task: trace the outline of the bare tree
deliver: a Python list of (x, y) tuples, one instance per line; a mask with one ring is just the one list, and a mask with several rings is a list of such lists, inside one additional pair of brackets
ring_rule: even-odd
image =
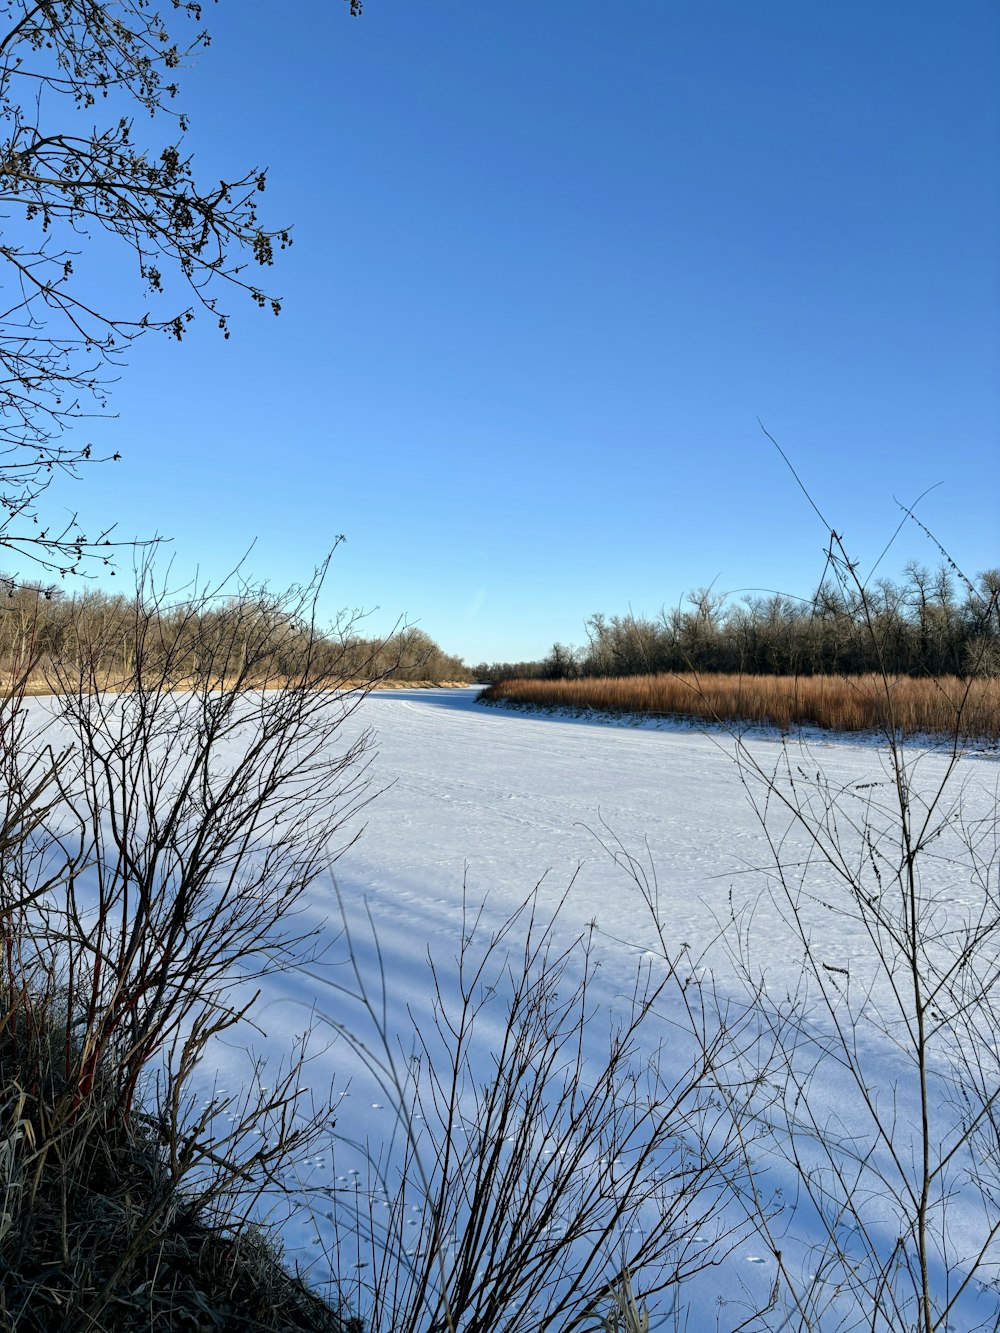
[[(0, 313), (0, 543), (52, 573), (75, 570), (85, 556), (107, 561), (114, 545), (108, 531), (86, 536), (74, 519), (60, 527), (39, 521), (36, 502), (57, 470), (76, 475), (83, 464), (98, 461), (89, 443), (64, 442), (65, 427), (106, 407), (109, 380), (130, 345), (153, 329), (179, 339), (197, 313), (207, 314), (228, 337), (229, 314), (220, 293), (242, 293), (258, 306), (278, 312), (280, 305), (253, 273), (271, 266), (276, 251), (292, 243), (288, 228), (268, 229), (259, 220), (258, 203), (267, 172), (255, 166), (221, 180), (199, 180), (184, 138), (189, 122), (179, 103), (178, 72), (208, 41), (198, 0), (173, 0), (166, 18), (149, 0), (12, 0), (2, 8), (7, 23), (0, 35), (0, 203), (5, 218), (0, 247), (5, 276)], [(138, 299), (130, 309), (113, 306), (86, 273), (86, 248), (102, 233), (136, 271)], [(196, 25), (187, 36), (176, 31), (185, 19)]]

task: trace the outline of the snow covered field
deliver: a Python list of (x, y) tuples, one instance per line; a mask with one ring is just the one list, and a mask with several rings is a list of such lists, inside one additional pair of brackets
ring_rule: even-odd
[[(729, 922), (740, 920), (752, 970), (765, 974), (768, 995), (777, 999), (797, 989), (801, 956), (767, 890), (773, 851), (758, 813), (766, 793), (751, 775), (744, 784), (729, 736), (677, 729), (636, 728), (507, 712), (475, 706), (473, 690), (375, 693), (349, 724), (373, 726), (378, 736), (372, 779), (381, 792), (365, 813), (365, 831), (334, 865), (335, 882), (367, 976), (377, 975), (365, 914), (370, 914), (386, 979), (389, 1024), (411, 1042), (407, 1011), (418, 1029), (429, 1022), (428, 948), (443, 972), (459, 950), (464, 910), (486, 904), (480, 931), (497, 927), (540, 882), (540, 902), (553, 909), (564, 897), (559, 930), (568, 934), (595, 925), (601, 979), (609, 1004), (630, 986), (637, 962), (660, 947), (637, 885), (607, 850), (611, 843), (655, 867), (664, 937), (672, 957), (686, 950), (695, 976), (710, 968), (722, 994), (745, 994), (733, 955), (740, 933)], [(771, 1163), (769, 1183), (783, 1187), (785, 1204), (770, 1241), (754, 1224), (720, 1266), (685, 1287), (680, 1301), (691, 1305), (686, 1326), (677, 1307), (667, 1322), (692, 1329), (736, 1328), (754, 1307), (764, 1307), (777, 1274), (774, 1237), (809, 1295), (816, 1327), (849, 1327), (862, 1312), (836, 1295), (815, 1295), (830, 1259), (815, 1219), (785, 1167)], [(311, 1067), (316, 1089), (332, 1084), (339, 1101), (337, 1150), (303, 1165), (303, 1182), (361, 1191), (373, 1188), (366, 1158), (397, 1128), (385, 1094), (336, 1039)], [(844, 820), (864, 810), (878, 823), (870, 802), (893, 798), (887, 754), (872, 743), (819, 739), (785, 748), (777, 736), (750, 739), (749, 753), (769, 773), (790, 753), (804, 785), (820, 774), (843, 806), (838, 832), (848, 863), (864, 857), (861, 838)], [(808, 840), (792, 828), (780, 849), (796, 883), (823, 900), (801, 905), (828, 976), (866, 985), (875, 972), (870, 941), (855, 916), (833, 913), (837, 877), (810, 855)], [(331, 962), (305, 976), (276, 978), (267, 985), (261, 1018), (273, 1049), (322, 1015), (351, 1026), (361, 1021), (334, 989), (344, 974)], [(996, 848), (997, 756), (984, 753), (963, 756), (946, 789), (949, 803), (960, 801), (963, 828)], [(946, 830), (923, 866), (922, 891), (975, 909), (984, 890), (970, 870), (962, 838)], [(899, 1134), (907, 1137), (911, 1080), (905, 1058), (863, 1031), (858, 1039), (883, 1079), (882, 1095), (899, 1097)], [(951, 1203), (950, 1242), (968, 1257), (983, 1243), (995, 1204), (969, 1195)], [(837, 1069), (820, 1067), (812, 1096), (840, 1133), (852, 1133), (857, 1097)], [(304, 1213), (285, 1224), (286, 1243), (313, 1258), (313, 1277), (323, 1280), (329, 1242), (320, 1222)], [(995, 1301), (976, 1283), (949, 1313), (948, 1328), (994, 1327)], [(913, 755), (914, 794), (935, 792), (946, 771), (946, 757), (926, 753)], [(783, 1302), (753, 1327), (806, 1327)], [(340, 919), (331, 885), (329, 901), (313, 903), (316, 922), (328, 915), (332, 938)], [(790, 823), (779, 809), (766, 821), (771, 836), (780, 836)], [(653, 1309), (653, 1326), (668, 1316), (663, 1304)]]
[[(612, 1015), (627, 1013), (636, 978), (664, 975), (663, 950), (678, 963), (676, 987), (667, 989), (646, 1032), (670, 1075), (691, 1057), (692, 1043), (681, 1035), (684, 980), (712, 1003), (732, 1002), (733, 1023), (746, 1013), (747, 977), (762, 978), (768, 1012), (789, 1014), (788, 997), (800, 991), (803, 946), (786, 921), (788, 900), (771, 872), (778, 852), (821, 978), (864, 1013), (892, 1003), (892, 983), (879, 970), (869, 934), (839, 874), (818, 853), (826, 835), (843, 852), (843, 871), (866, 884), (893, 859), (895, 779), (885, 750), (872, 743), (813, 737), (807, 744), (764, 735), (746, 738), (741, 764), (733, 736), (531, 715), (476, 706), (474, 689), (373, 693), (342, 727), (343, 744), (372, 727), (371, 803), (343, 833), (347, 843), (297, 922), (316, 930), (320, 956), (304, 968), (263, 978), (252, 1051), (279, 1062), (299, 1034), (312, 1030), (307, 1082), (318, 1100), (331, 1096), (337, 1115), (327, 1143), (298, 1165), (301, 1201), (281, 1223), (286, 1250), (318, 1281), (358, 1279), (353, 1300), (359, 1310), (379, 1256), (343, 1232), (344, 1199), (377, 1231), (402, 1209), (415, 1265), (428, 1221), (413, 1180), (399, 1199), (394, 1192), (406, 1148), (390, 1089), (367, 1069), (341, 1028), (377, 1049), (377, 1032), (346, 991), (356, 988), (348, 959), (352, 954), (404, 1074), (418, 1038), (433, 1031), (431, 955), (446, 999), (455, 997), (454, 960), (471, 934), (473, 955), (537, 888), (538, 913), (558, 912), (556, 941), (590, 935), (597, 1019), (585, 1031), (596, 1061)], [(780, 1119), (771, 1107), (776, 1139), (760, 1138), (752, 1149), (770, 1229), (749, 1203), (717, 1196), (697, 1229), (698, 1244), (733, 1235), (716, 1253), (717, 1265), (651, 1304), (651, 1327), (736, 1330), (757, 1310), (754, 1329), (910, 1327), (903, 1317), (881, 1323), (841, 1290), (845, 1262), (862, 1271), (872, 1235), (893, 1252), (895, 1220), (889, 1200), (866, 1195), (867, 1240), (845, 1212), (823, 1227), (802, 1180), (778, 1152)], [(839, 1141), (846, 1158), (863, 1156), (894, 1180), (917, 1160), (915, 1078), (902, 1031), (860, 1027), (851, 1049), (871, 1077), (871, 1101), (894, 1128), (895, 1142), (867, 1144), (871, 1118), (842, 1064), (813, 1058), (830, 1026), (813, 1004), (814, 1033), (792, 1044), (803, 1068), (816, 1065), (808, 1096), (818, 1142), (799, 1144), (800, 1164), (816, 1184), (830, 1168), (818, 1140)], [(997, 900), (997, 754), (969, 753), (948, 776), (947, 755), (914, 750), (907, 771), (915, 811), (948, 780), (930, 819), (938, 834), (921, 859), (920, 892), (942, 926)], [(936, 1294), (943, 1310), (955, 1292), (955, 1280), (997, 1223), (997, 1195), (964, 1186), (965, 1151), (955, 1153), (943, 1229), (953, 1273)], [(941, 1328), (997, 1328), (997, 1296), (978, 1281), (965, 1288)], [(204, 1090), (237, 1086), (253, 1075), (240, 1044), (217, 1045), (217, 1067), (203, 1072)], [(483, 1080), (505, 1035), (485, 1010), (463, 1076)], [(620, 1263), (655, 1220), (648, 1207), (632, 1232), (608, 1237), (610, 1261)], [(813, 813), (819, 833), (811, 838), (791, 819), (781, 794)], [(660, 935), (639, 886), (654, 876)], [(997, 1162), (979, 1145), (986, 1189), (998, 1179)], [(935, 1053), (938, 1096), (950, 1095), (947, 1067)], [(853, 1176), (857, 1207), (871, 1185), (864, 1168)], [(960, 1115), (942, 1101), (932, 1108), (945, 1127)], [(509, 936), (515, 960), (522, 945), (523, 922)], [(989, 1245), (980, 1276), (989, 1277), (997, 1254)], [(799, 1294), (799, 1309), (778, 1279), (785, 1276)]]

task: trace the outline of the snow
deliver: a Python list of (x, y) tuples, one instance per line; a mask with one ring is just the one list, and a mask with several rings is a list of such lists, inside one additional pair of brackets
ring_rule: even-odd
[[(762, 821), (767, 774), (786, 795), (815, 801), (820, 787), (836, 794), (843, 814), (835, 832), (850, 867), (865, 869), (864, 818), (891, 838), (894, 779), (886, 749), (871, 741), (812, 736), (803, 742), (764, 734), (743, 737), (742, 765), (734, 736), (677, 726), (613, 726), (593, 720), (492, 709), (475, 704), (475, 689), (374, 692), (342, 727), (342, 746), (369, 725), (378, 736), (371, 772), (375, 796), (332, 854), (330, 872), (299, 923), (319, 931), (320, 957), (292, 972), (265, 976), (248, 1043), (255, 1057), (281, 1062), (296, 1037), (313, 1028), (307, 1078), (313, 1094), (336, 1104), (336, 1130), (298, 1169), (303, 1203), (280, 1220), (286, 1251), (321, 1285), (330, 1274), (331, 1226), (322, 1191), (349, 1192), (377, 1215), (393, 1212), (391, 1181), (402, 1143), (390, 1089), (373, 1078), (341, 1033), (341, 1024), (369, 1042), (364, 1016), (344, 993), (351, 985), (345, 935), (376, 1000), (384, 977), (385, 1021), (404, 1063), (415, 1033), (431, 1030), (431, 955), (450, 995), (449, 971), (476, 912), (479, 939), (501, 926), (537, 887), (540, 912), (558, 912), (557, 939), (593, 932), (600, 1002), (611, 1013), (630, 989), (637, 968), (662, 966), (663, 947), (703, 989), (712, 978), (721, 998), (739, 1007), (747, 995), (741, 957), (776, 1006), (797, 989), (802, 949), (788, 931), (770, 870), (777, 840), (810, 939), (828, 980), (885, 998), (868, 936), (832, 872), (780, 804)], [(665, 1297), (651, 1308), (652, 1326), (686, 1327), (694, 1329), (736, 1328), (755, 1306), (764, 1306), (777, 1275), (776, 1244), (807, 1290), (818, 1329), (847, 1327), (858, 1313), (837, 1289), (837, 1274), (810, 1204), (796, 1193), (788, 1167), (771, 1154), (762, 1168), (769, 1188), (783, 1188), (785, 1204), (772, 1235), (718, 1204), (717, 1230), (743, 1219), (740, 1243), (712, 1271), (681, 1288), (676, 1315)], [(950, 771), (948, 754), (914, 748), (907, 768), (916, 804), (946, 784), (943, 812), (960, 813), (965, 837), (951, 824), (927, 852), (921, 887), (957, 912), (979, 909), (985, 889), (996, 893), (997, 755), (966, 753)], [(885, 1096), (897, 1095), (900, 1124), (915, 1116), (907, 1065), (890, 1036), (861, 1032), (860, 1053)], [(865, 1117), (840, 1068), (821, 1060), (810, 1092), (820, 1117), (846, 1135), (861, 1131)], [(948, 1237), (957, 1254), (967, 1258), (984, 1239), (983, 1201), (963, 1193), (949, 1203)], [(976, 1283), (949, 1313), (948, 1328), (995, 1326), (997, 1299)], [(238, 1086), (249, 1079), (247, 1052), (231, 1041), (221, 1047), (203, 1086)], [(472, 1073), (484, 1067), (502, 1032), (484, 1020)], [(805, 1328), (781, 1302), (753, 1328)], [(627, 864), (656, 892), (662, 940)], [(408, 1202), (415, 1246), (423, 1223), (419, 1203)], [(978, 847), (980, 876), (967, 845)]]

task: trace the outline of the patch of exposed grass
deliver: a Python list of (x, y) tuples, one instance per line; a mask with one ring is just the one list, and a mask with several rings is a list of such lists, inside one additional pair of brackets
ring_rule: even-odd
[(112, 1113), (108, 1071), (101, 1071), (86, 1096), (73, 1097), (65, 1079), (64, 1050), (74, 1043), (64, 1024), (45, 1039), (13, 1020), (24, 1004), (0, 1008), (0, 1330), (41, 1333), (56, 1329), (100, 1330), (104, 1333), (345, 1333), (340, 1317), (283, 1265), (280, 1249), (254, 1224), (232, 1222), (216, 1210), (193, 1204), (175, 1177), (155, 1119), (140, 1111), (126, 1120)]
[(964, 740), (1000, 741), (1000, 679), (963, 680), (957, 677), (791, 676), (673, 673), (667, 674), (566, 680), (506, 680), (488, 687), (480, 697), (484, 702), (592, 710), (616, 714), (689, 717), (728, 723), (746, 723), (776, 727), (785, 732), (803, 725), (841, 732), (891, 731), (901, 736), (957, 735)]

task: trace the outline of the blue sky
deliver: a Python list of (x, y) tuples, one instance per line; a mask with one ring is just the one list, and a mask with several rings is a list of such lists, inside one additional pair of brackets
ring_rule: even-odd
[[(757, 422), (777, 438), (850, 551), (865, 562), (880, 553), (907, 503), (940, 481), (918, 512), (969, 574), (1000, 563), (1000, 8), (991, 0), (844, 0), (824, 5), (774, 0), (370, 0), (360, 21), (338, 2), (292, 7), (262, 0), (227, 0), (205, 10), (214, 43), (181, 83), (193, 121), (190, 140), (207, 179), (268, 164), (267, 220), (294, 225), (295, 244), (269, 275), (286, 308), (278, 320), (234, 299), (228, 343), (206, 323), (180, 347), (154, 337), (134, 351), (112, 398), (117, 421), (88, 423), (87, 438), (126, 457), (54, 499), (77, 506), (88, 523), (115, 518), (123, 535), (171, 535), (177, 575), (219, 576), (257, 539), (246, 568), (280, 585), (306, 576), (339, 532), (348, 538), (335, 560), (325, 607), (375, 606), (374, 629), (404, 614), (467, 661), (542, 656), (555, 640), (579, 644), (592, 611), (654, 613), (696, 585), (808, 592), (822, 568), (825, 532)], [(884, 568), (895, 575), (910, 557), (935, 565), (936, 551), (916, 528), (901, 534)]]

